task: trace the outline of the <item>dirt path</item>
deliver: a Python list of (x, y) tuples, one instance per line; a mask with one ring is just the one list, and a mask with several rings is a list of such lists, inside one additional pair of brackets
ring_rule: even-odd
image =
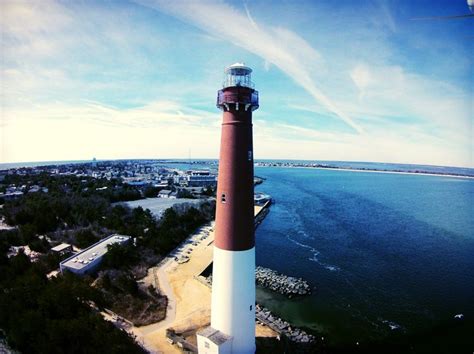
[[(169, 325), (175, 320), (176, 314), (176, 298), (173, 290), (170, 285), (167, 274), (166, 275), (167, 270), (171, 265), (174, 260), (168, 256), (165, 261), (161, 265), (161, 266), (150, 268), (147, 276), (148, 280), (144, 280), (146, 284), (151, 284), (157, 288), (159, 288), (162, 293), (167, 296), (168, 300), (166, 315), (165, 319), (159, 322), (146, 326), (140, 327), (140, 331), (145, 335), (158, 330), (164, 327), (168, 328)], [(159, 284), (155, 284), (155, 278), (158, 283)]]

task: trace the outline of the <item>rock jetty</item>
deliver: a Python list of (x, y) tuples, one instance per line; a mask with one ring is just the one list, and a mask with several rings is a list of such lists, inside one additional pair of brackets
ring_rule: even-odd
[(256, 305), (256, 317), (257, 321), (266, 325), (273, 329), (277, 332), (284, 335), (292, 341), (302, 343), (310, 343), (315, 341), (315, 337), (298, 328), (290, 326), (291, 324), (272, 314), (270, 310), (257, 304)]
[[(300, 343), (311, 343), (315, 341), (315, 337), (298, 328), (290, 326), (291, 324), (272, 314), (271, 311), (257, 303), (255, 307), (255, 311), (256, 319), (257, 323), (265, 324), (266, 325), (274, 330), (278, 333), (284, 335), (292, 341)], [(198, 277), (197, 279), (205, 285), (211, 288), (212, 284), (212, 275), (206, 277)]]
[[(285, 275), (265, 267), (257, 266), (255, 272), (256, 284), (291, 298), (298, 295), (306, 295), (311, 293), (311, 288), (307, 281), (301, 278), (297, 278)], [(210, 287), (212, 284), (212, 273), (204, 280)]]
[(301, 278), (297, 278), (285, 275), (277, 272), (271, 269), (258, 266), (256, 269), (255, 274), (257, 285), (264, 287), (277, 292), (283, 295), (290, 297), (297, 295), (306, 295), (311, 293), (311, 288), (307, 281)]

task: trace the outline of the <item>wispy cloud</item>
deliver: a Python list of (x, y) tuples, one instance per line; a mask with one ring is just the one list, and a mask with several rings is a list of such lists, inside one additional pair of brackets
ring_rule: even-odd
[(464, 140), (471, 137), (466, 135), (474, 119), (470, 110), (471, 101), (469, 94), (451, 84), (407, 71), (399, 66), (377, 66), (359, 63), (351, 69), (350, 76), (359, 91), (359, 100), (355, 102), (346, 102), (346, 109), (359, 117), (362, 114), (373, 116), (389, 115), (410, 117), (409, 125), (415, 125), (423, 124), (432, 128), (443, 134), (452, 132)]
[(198, 27), (212, 34), (220, 37), (257, 55), (278, 67), (302, 87), (322, 105), (343, 120), (357, 132), (361, 134), (364, 130), (337, 106), (318, 86), (313, 77), (312, 72), (323, 65), (321, 54), (294, 32), (282, 27), (269, 27), (262, 24), (257, 25), (250, 15), (249, 9), (245, 5), (245, 13), (227, 4), (216, 1), (191, 2), (184, 1), (136, 0), (140, 4), (166, 12)]
[(392, 33), (398, 32), (397, 31), (397, 29), (395, 21), (391, 13), (388, 0), (376, 0), (376, 4), (379, 10), (376, 16), (377, 17), (373, 17), (373, 20), (377, 25), (389, 28)]

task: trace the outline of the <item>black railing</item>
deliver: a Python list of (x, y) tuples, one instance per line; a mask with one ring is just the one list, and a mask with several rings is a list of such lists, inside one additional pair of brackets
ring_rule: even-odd
[(232, 91), (228, 90), (219, 90), (217, 98), (217, 107), (221, 107), (225, 104), (234, 104), (239, 103), (237, 104), (245, 105), (250, 104), (251, 107), (259, 107), (258, 91), (250, 90), (247, 89), (245, 90)]

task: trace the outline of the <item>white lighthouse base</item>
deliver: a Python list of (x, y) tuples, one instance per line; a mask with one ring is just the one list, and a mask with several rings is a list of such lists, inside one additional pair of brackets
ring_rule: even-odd
[(255, 352), (255, 248), (244, 251), (232, 251), (224, 250), (214, 247), (213, 263), (212, 290), (211, 327), (227, 335), (232, 337), (232, 353), (237, 354), (247, 354)]

